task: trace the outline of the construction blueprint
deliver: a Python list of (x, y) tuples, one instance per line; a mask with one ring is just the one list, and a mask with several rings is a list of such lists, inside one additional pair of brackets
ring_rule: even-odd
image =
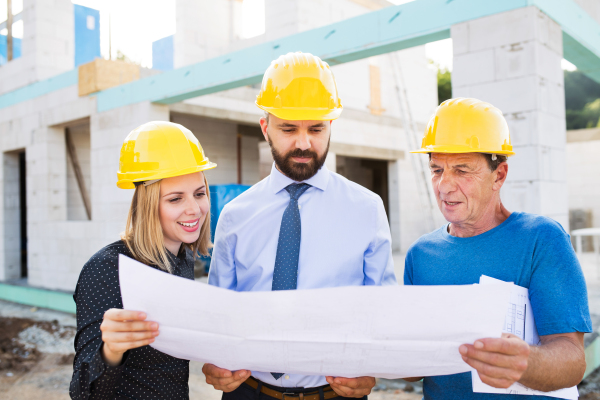
[(124, 309), (147, 312), (149, 320), (158, 322), (160, 334), (151, 346), (175, 357), (209, 363), (231, 370), (274, 371), (302, 374), (350, 377), (367, 376), (390, 378), (454, 374), (471, 370), (458, 351), (460, 345), (484, 337), (500, 337), (513, 284), (450, 286), (369, 286), (262, 292), (237, 292), (219, 288), (167, 274), (119, 255), (119, 277)]
[[(537, 331), (534, 318), (529, 299), (528, 289), (514, 284), (510, 297), (506, 314), (503, 332), (513, 334), (519, 337), (531, 345), (540, 345), (540, 340)], [(552, 392), (543, 392), (531, 389), (521, 384), (517, 383), (506, 389), (500, 389), (492, 387), (482, 382), (477, 372), (473, 370), (472, 373), (473, 391), (480, 393), (514, 394), (525, 395), (540, 395), (564, 399), (577, 399), (579, 396), (577, 386)], [(504, 282), (493, 278), (483, 275), (480, 277), (480, 285), (494, 285)]]

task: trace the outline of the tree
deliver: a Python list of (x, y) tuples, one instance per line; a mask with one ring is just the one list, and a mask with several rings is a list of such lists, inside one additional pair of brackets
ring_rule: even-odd
[(445, 69), (438, 68), (437, 76), (438, 90), (438, 101), (440, 104), (444, 101), (452, 98), (451, 72), (449, 70)]
[(565, 71), (564, 76), (566, 113), (567, 125), (568, 130), (600, 127), (600, 84), (589, 78), (578, 70), (574, 71)]

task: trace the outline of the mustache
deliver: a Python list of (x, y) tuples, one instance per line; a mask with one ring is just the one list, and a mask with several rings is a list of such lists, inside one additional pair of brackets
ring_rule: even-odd
[(286, 157), (288, 159), (292, 157), (310, 158), (314, 158), (314, 159), (318, 158), (318, 157), (317, 153), (309, 149), (304, 150), (298, 149), (294, 149), (287, 154)]

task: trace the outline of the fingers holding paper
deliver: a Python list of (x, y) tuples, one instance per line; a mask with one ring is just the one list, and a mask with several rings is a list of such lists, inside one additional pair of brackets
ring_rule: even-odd
[(157, 322), (145, 321), (147, 315), (143, 312), (118, 309), (110, 309), (104, 313), (102, 325), (100, 327), (102, 334), (102, 340), (104, 343), (102, 347), (102, 355), (105, 361), (110, 365), (117, 365), (121, 363), (124, 353), (128, 350), (144, 346), (154, 342), (155, 337), (159, 335), (158, 326)]
[(345, 397), (361, 398), (370, 394), (376, 383), (376, 378), (370, 377), (346, 378), (326, 376), (326, 379), (334, 391), (340, 396)]
[(204, 364), (202, 371), (206, 377), (206, 382), (214, 387), (216, 390), (220, 390), (224, 392), (230, 392), (238, 388), (244, 381), (250, 377), (252, 371), (246, 370), (230, 371), (216, 366), (212, 364)]
[(460, 346), (459, 350), (464, 361), (472, 367), (476, 369), (482, 381), (491, 386), (499, 388), (508, 388), (514, 383), (519, 381), (527, 369), (530, 350), (529, 345), (517, 336), (510, 334), (503, 334), (501, 338), (493, 338), (479, 339), (472, 345), (465, 344)]

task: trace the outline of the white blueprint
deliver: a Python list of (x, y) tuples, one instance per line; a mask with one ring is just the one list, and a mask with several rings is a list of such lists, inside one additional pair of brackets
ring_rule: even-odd
[(124, 309), (146, 311), (149, 320), (158, 322), (160, 334), (151, 346), (175, 357), (211, 363), (230, 370), (277, 371), (307, 375), (325, 375), (349, 377), (368, 376), (389, 378), (453, 374), (471, 370), (459, 355), (458, 346), (485, 337), (500, 337), (505, 317), (506, 306), (513, 285), (504, 283), (498, 285), (347, 287), (267, 292), (235, 292), (173, 276), (145, 266), (120, 254), (119, 276)]
[[(514, 284), (506, 314), (504, 328), (503, 332), (511, 333), (518, 336), (529, 344), (539, 345), (540, 341), (529, 299), (528, 289)], [(505, 389), (500, 389), (492, 387), (482, 382), (477, 372), (472, 370), (473, 391), (480, 393), (514, 394), (525, 395), (537, 395), (546, 396), (564, 399), (577, 399), (579, 396), (577, 387), (567, 388), (552, 392), (543, 392), (531, 389), (523, 385), (516, 383)], [(501, 283), (502, 281), (483, 275), (480, 277), (480, 285), (491, 285)]]

